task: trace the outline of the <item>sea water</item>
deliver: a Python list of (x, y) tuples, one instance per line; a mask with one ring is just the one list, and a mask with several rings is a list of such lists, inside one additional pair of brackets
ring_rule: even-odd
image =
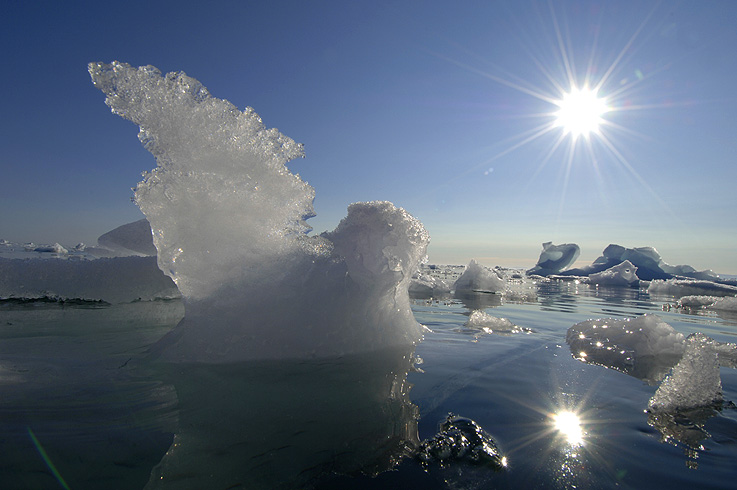
[[(651, 296), (643, 289), (598, 287), (569, 281), (520, 280), (528, 294), (513, 302), (498, 294), (474, 293), (460, 299), (414, 299), (411, 305), (416, 320), (427, 328), (419, 346), (335, 358), (246, 362), (227, 364), (166, 364), (147, 361), (147, 349), (177, 324), (184, 312), (179, 300), (97, 305), (5, 301), (0, 308), (1, 451), (0, 488), (392, 488), (638, 488), (650, 486), (674, 488), (731, 488), (737, 473), (737, 408), (737, 370), (720, 367), (723, 403), (678, 412), (652, 413), (647, 405), (659, 387), (655, 381), (579, 359), (566, 342), (567, 331), (575, 324), (595, 318), (634, 318), (653, 314), (685, 336), (698, 331), (720, 342), (735, 341), (737, 319), (726, 312), (678, 309), (672, 296)], [(490, 435), (508, 464), (502, 469), (458, 458), (427, 462), (417, 456), (421, 442), (433, 438), (449, 413), (473, 420)], [(555, 416), (564, 410), (577, 414), (578, 435), (575, 441), (555, 426)], [(521, 328), (517, 329), (484, 329), (469, 320), (475, 310)]]

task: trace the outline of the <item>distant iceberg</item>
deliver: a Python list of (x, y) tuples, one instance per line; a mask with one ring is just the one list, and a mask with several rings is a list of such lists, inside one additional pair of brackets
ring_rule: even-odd
[(573, 264), (580, 254), (580, 249), (578, 245), (573, 243), (554, 245), (550, 241), (542, 244), (543, 250), (535, 266), (526, 273), (530, 275), (535, 274), (545, 276), (551, 275), (559, 273)]

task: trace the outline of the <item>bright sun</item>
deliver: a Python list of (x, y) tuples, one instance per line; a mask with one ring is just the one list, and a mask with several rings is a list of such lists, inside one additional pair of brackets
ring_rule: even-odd
[(587, 137), (592, 133), (598, 134), (599, 127), (603, 120), (602, 115), (609, 111), (605, 99), (598, 97), (596, 91), (585, 87), (581, 89), (573, 87), (569, 93), (565, 94), (561, 100), (556, 103), (559, 107), (559, 111), (555, 113), (557, 126), (562, 127), (566, 134), (570, 134), (574, 138), (581, 136)]

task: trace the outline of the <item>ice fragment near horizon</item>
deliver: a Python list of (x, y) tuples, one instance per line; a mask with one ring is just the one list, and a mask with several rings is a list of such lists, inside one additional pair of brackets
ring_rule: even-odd
[(99, 246), (109, 250), (118, 255), (137, 255), (152, 256), (157, 254), (156, 246), (154, 246), (150, 224), (147, 219), (143, 219), (122, 225), (98, 237), (97, 242)]
[(714, 340), (700, 333), (696, 333), (689, 336), (686, 340), (685, 351), (680, 361), (674, 367), (671, 374), (663, 381), (653, 397), (649, 400), (649, 409), (659, 411), (667, 411), (682, 410), (710, 405), (722, 401), (722, 392), (717, 344)]
[(554, 245), (550, 241), (542, 244), (543, 249), (535, 266), (526, 272), (529, 274), (536, 274), (545, 276), (559, 273), (573, 264), (580, 254), (580, 249), (578, 245), (573, 243)]
[(471, 259), (461, 276), (455, 281), (453, 288), (457, 293), (466, 291), (485, 292), (495, 293), (504, 291), (506, 283), (497, 273), (479, 264), (475, 259)]

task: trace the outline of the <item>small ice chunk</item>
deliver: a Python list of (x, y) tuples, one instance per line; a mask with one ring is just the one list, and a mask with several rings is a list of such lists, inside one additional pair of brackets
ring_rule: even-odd
[(54, 243), (53, 245), (41, 245), (34, 248), (33, 251), (41, 253), (67, 254), (68, 250), (66, 249), (58, 243)]
[(496, 272), (481, 265), (474, 259), (471, 260), (461, 276), (455, 282), (453, 288), (456, 292), (469, 291), (494, 293), (504, 291), (505, 287), (505, 280), (499, 276)]
[(639, 285), (639, 279), (636, 273), (638, 268), (629, 261), (625, 259), (623, 262), (600, 273), (591, 274), (588, 279), (589, 283), (593, 284), (609, 286), (625, 286), (630, 287)]
[(418, 457), (424, 465), (434, 462), (444, 466), (453, 462), (466, 462), (479, 465), (484, 465), (500, 471), (507, 466), (507, 458), (502, 456), (493, 438), (477, 423), (473, 420), (450, 413), (447, 417), (439, 426), (439, 431), (433, 438), (423, 441), (419, 448)]
[(700, 295), (690, 295), (682, 297), (678, 301), (678, 305), (682, 307), (691, 308), (701, 308), (705, 307), (710, 306), (720, 298), (714, 296)]
[(558, 245), (553, 245), (552, 242), (544, 242), (542, 251), (535, 267), (527, 271), (528, 274), (535, 274), (545, 276), (558, 273), (567, 268), (577, 259), (580, 254), (580, 249), (578, 245), (573, 243), (569, 243)]
[(531, 333), (530, 329), (518, 326), (507, 319), (493, 316), (481, 310), (474, 310), (471, 314), (468, 320), (464, 326), (471, 329), (480, 331), (484, 333), (495, 334), (514, 334), (522, 332)]
[(671, 374), (663, 381), (653, 397), (649, 400), (649, 409), (657, 411), (669, 411), (682, 410), (711, 405), (722, 401), (722, 391), (719, 367), (717, 344), (714, 340), (700, 333), (696, 333), (689, 336), (686, 340), (686, 347), (682, 358), (673, 369)]

